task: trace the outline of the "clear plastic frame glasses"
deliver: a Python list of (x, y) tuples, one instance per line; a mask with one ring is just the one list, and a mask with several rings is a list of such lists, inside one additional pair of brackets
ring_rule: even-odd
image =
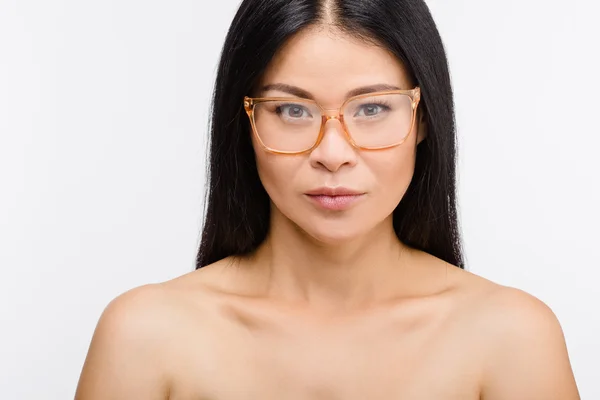
[(331, 119), (339, 120), (349, 143), (355, 148), (363, 150), (377, 150), (390, 148), (402, 144), (413, 129), (415, 123), (417, 109), (420, 99), (420, 87), (408, 90), (392, 90), (358, 95), (347, 99), (338, 110), (326, 110), (313, 100), (294, 97), (284, 97), (244, 98), (244, 108), (250, 120), (253, 133), (262, 147), (269, 152), (281, 154), (297, 154), (311, 151), (318, 146), (324, 135), (326, 122)]

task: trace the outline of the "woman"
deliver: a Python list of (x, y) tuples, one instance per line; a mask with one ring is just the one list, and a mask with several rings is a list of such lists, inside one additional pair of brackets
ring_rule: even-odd
[(243, 0), (226, 38), (218, 72), (213, 104), (208, 207), (196, 271), (169, 282), (136, 288), (114, 299), (100, 318), (82, 373), (76, 396), (77, 400), (110, 399), (417, 399), (568, 400), (579, 399), (560, 326), (552, 312), (538, 300), (518, 290), (498, 285), (464, 271), (455, 200), (455, 136), (452, 91), (443, 45), (427, 7), (422, 0)]

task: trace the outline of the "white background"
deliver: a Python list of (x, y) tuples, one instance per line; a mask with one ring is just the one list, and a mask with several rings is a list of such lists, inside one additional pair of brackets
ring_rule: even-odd
[[(205, 177), (205, 158), (208, 105), (220, 48), (238, 1), (171, 0), (163, 1), (0, 0), (0, 391), (2, 399), (71, 399), (95, 324), (106, 304), (118, 294), (141, 284), (166, 280), (192, 270), (200, 230)], [(600, 399), (600, 312), (598, 243), (600, 238), (600, 145), (599, 110), (600, 82), (598, 2), (590, 0), (553, 1), (545, 0), (429, 0), (430, 6), (446, 44), (455, 88), (460, 145), (460, 205), (469, 270), (497, 282), (526, 290), (549, 304), (562, 322), (582, 399)]]

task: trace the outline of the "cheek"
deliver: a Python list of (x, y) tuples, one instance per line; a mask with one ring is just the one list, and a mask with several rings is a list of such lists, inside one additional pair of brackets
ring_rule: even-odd
[(265, 189), (274, 203), (277, 203), (291, 194), (291, 189), (295, 187), (294, 182), (301, 166), (301, 161), (300, 157), (294, 156), (287, 156), (272, 154), (265, 152), (261, 149), (258, 149), (256, 157), (257, 167), (260, 179)]
[(364, 160), (371, 166), (372, 175), (375, 177), (377, 190), (380, 195), (381, 202), (389, 203), (394, 207), (399, 203), (410, 183), (413, 177), (415, 161), (415, 151), (414, 146), (401, 146), (396, 148), (376, 153), (369, 153), (369, 159)]
[(252, 135), (252, 142), (254, 150), (258, 174), (261, 182), (268, 194), (272, 198), (276, 195), (275, 191), (280, 187), (279, 181), (281, 180), (283, 174), (280, 168), (277, 168), (277, 159), (275, 155), (267, 152), (257, 143), (256, 138)]

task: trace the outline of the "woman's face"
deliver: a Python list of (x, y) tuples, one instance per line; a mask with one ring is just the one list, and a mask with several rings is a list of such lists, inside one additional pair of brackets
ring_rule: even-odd
[[(315, 239), (327, 243), (339, 243), (358, 238), (391, 221), (393, 211), (403, 196), (413, 176), (417, 144), (423, 139), (425, 132), (417, 122), (402, 145), (381, 150), (359, 150), (351, 145), (339, 121), (331, 119), (326, 124), (322, 140), (312, 151), (295, 155), (274, 154), (263, 149), (253, 135), (253, 140), (259, 176), (273, 204), (271, 217), (276, 220), (289, 220)], [(307, 93), (325, 109), (338, 109), (348, 97), (348, 93), (367, 86), (384, 85), (407, 89), (415, 87), (402, 64), (385, 49), (324, 28), (301, 31), (280, 50), (267, 69), (255, 96), (260, 97), (295, 97), (283, 88), (274, 89), (274, 85), (286, 85), (298, 88)], [(279, 117), (283, 111), (286, 118), (303, 118), (303, 111), (296, 109), (277, 110)], [(371, 107), (359, 113), (377, 113), (377, 107)], [(353, 196), (334, 196), (345, 191), (357, 193)]]

